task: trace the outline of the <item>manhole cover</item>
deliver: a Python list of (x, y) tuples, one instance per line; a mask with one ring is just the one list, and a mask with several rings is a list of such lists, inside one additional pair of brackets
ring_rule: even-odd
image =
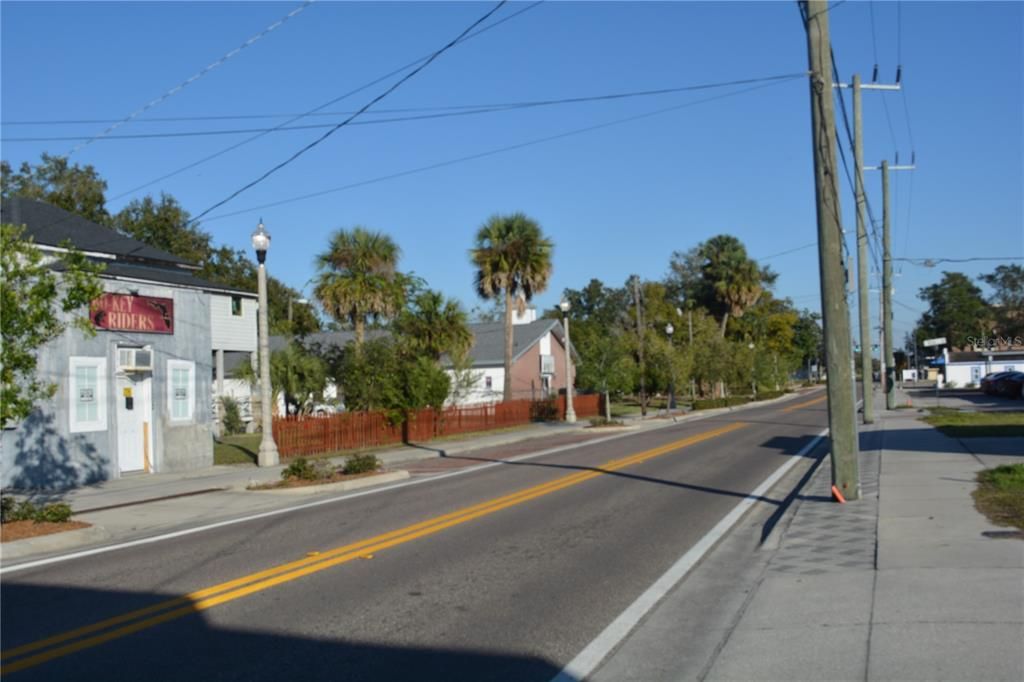
[(982, 535), (988, 538), (1001, 539), (1024, 539), (1024, 531), (1018, 530), (1007, 530), (1003, 531), (983, 531)]

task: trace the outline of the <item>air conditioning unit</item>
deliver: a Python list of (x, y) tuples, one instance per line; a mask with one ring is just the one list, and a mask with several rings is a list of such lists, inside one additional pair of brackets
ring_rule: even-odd
[(153, 367), (153, 354), (151, 350), (142, 348), (120, 348), (118, 351), (118, 368), (123, 371), (152, 371)]
[(540, 357), (540, 368), (541, 374), (547, 374), (551, 375), (555, 374), (555, 360), (553, 355), (542, 355)]

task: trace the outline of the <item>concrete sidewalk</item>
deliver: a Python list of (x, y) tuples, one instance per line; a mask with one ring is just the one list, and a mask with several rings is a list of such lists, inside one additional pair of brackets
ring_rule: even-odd
[(682, 645), (664, 624), (672, 622), (683, 632), (709, 617), (693, 607), (692, 591), (684, 600), (683, 580), (590, 679), (826, 680), (1023, 680), (1024, 672), (1024, 540), (986, 538), (984, 531), (1001, 531), (975, 510), (971, 496), (977, 471), (1004, 463), (1024, 462), (1024, 450), (1019, 439), (951, 439), (919, 420), (917, 410), (886, 411), (876, 395), (879, 419), (862, 433), (860, 458), (863, 499), (842, 505), (829, 500), (830, 468), (826, 458), (818, 468), (776, 541), (754, 553), (767, 555), (751, 585), (730, 588), (751, 591), (732, 600), (738, 607), (711, 647), (679, 666)]

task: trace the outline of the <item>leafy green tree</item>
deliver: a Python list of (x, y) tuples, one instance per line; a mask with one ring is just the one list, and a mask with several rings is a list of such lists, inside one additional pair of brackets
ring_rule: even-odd
[(917, 296), (930, 306), (920, 319), (918, 325), (929, 337), (945, 336), (951, 346), (962, 347), (969, 345), (967, 337), (983, 337), (991, 334), (993, 318), (992, 311), (982, 295), (982, 291), (965, 274), (954, 272), (943, 272), (943, 279), (938, 283), (922, 288)]
[(436, 362), (446, 355), (450, 357), (462, 357), (467, 353), (473, 341), (473, 337), (468, 324), (467, 315), (457, 300), (445, 298), (443, 294), (434, 290), (426, 290), (417, 294), (406, 308), (399, 313), (394, 322), (393, 329), (405, 342), (413, 352), (420, 354)]
[(470, 252), (471, 261), (476, 269), (475, 284), (478, 295), (486, 301), (504, 297), (505, 331), (503, 400), (512, 399), (513, 315), (513, 304), (524, 305), (532, 300), (533, 296), (546, 290), (553, 266), (552, 259), (553, 244), (543, 233), (538, 223), (521, 212), (508, 215), (494, 215), (479, 228), (475, 240), (475, 246)]
[(327, 250), (316, 257), (320, 273), (315, 284), (315, 295), (327, 313), (340, 322), (349, 322), (355, 330), (357, 350), (364, 343), (366, 323), (370, 320), (392, 317), (400, 310), (405, 299), (407, 279), (396, 270), (401, 251), (390, 237), (380, 232), (373, 232), (357, 225), (351, 230), (340, 229), (332, 235)]
[(441, 408), (449, 395), (450, 383), (448, 375), (430, 358), (413, 353), (399, 341), (393, 338), (383, 337), (366, 341), (361, 347), (351, 343), (339, 352), (335, 362), (334, 377), (338, 384), (343, 389), (346, 405), (351, 410), (387, 410), (395, 422), (406, 419), (409, 411), (425, 407)]
[(191, 216), (172, 195), (162, 193), (158, 202), (149, 196), (132, 201), (110, 219), (110, 225), (120, 232), (154, 247), (164, 250), (200, 266), (205, 266), (210, 259), (212, 251), (211, 235), (190, 224)]
[(820, 324), (821, 314), (806, 310), (801, 311), (794, 325), (793, 345), (801, 363), (806, 366), (808, 379), (810, 378), (810, 363), (818, 364), (823, 352), (823, 332)]
[(56, 156), (43, 153), (39, 164), (34, 166), (25, 161), (16, 173), (6, 161), (0, 162), (0, 199), (5, 200), (11, 197), (21, 197), (46, 202), (100, 224), (107, 224), (110, 217), (105, 207), (107, 184), (92, 165), (82, 167), (76, 164), (71, 165), (66, 157)]
[(89, 336), (95, 333), (88, 320), (87, 305), (103, 293), (99, 277), (103, 266), (91, 262), (68, 244), (62, 245), (69, 250), (60, 255), (60, 275), (47, 265), (42, 253), (24, 233), (23, 227), (3, 223), (0, 227), (0, 273), (2, 346), (0, 350), (2, 381), (2, 398), (0, 402), (0, 425), (28, 416), (38, 400), (52, 396), (56, 386), (36, 376), (37, 351), (46, 343), (58, 337), (71, 325)]
[(1024, 266), (1014, 264), (998, 266), (994, 272), (982, 275), (980, 279), (995, 290), (989, 301), (993, 309), (997, 330), (1000, 335), (1006, 337), (1024, 337)]

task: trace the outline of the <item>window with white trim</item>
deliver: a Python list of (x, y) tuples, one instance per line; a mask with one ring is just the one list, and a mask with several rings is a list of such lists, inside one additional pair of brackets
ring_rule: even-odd
[(103, 357), (91, 357), (71, 356), (69, 360), (69, 431), (73, 433), (103, 431), (107, 429), (107, 360)]
[(169, 415), (171, 421), (191, 421), (194, 415), (195, 395), (195, 363), (190, 361), (176, 360), (167, 360), (167, 378)]

